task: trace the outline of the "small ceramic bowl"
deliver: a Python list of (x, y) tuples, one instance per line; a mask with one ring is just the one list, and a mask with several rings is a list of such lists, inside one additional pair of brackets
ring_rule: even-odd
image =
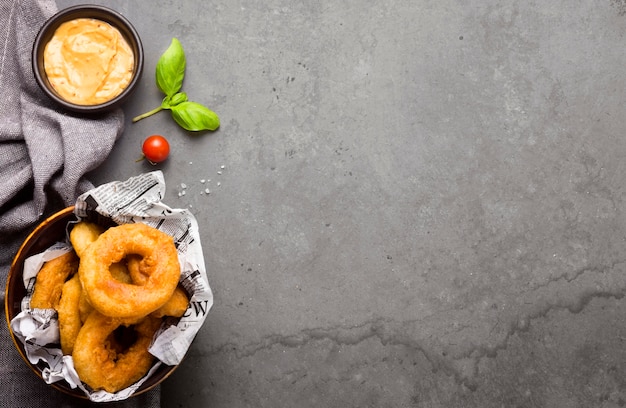
[[(130, 22), (118, 12), (99, 5), (78, 5), (61, 10), (45, 22), (35, 39), (32, 52), (32, 67), (36, 81), (46, 95), (64, 108), (74, 112), (87, 114), (104, 112), (118, 107), (125, 102), (134, 91), (142, 75), (144, 58), (143, 46), (139, 35)], [(93, 105), (77, 104), (64, 99), (53, 87), (47, 77), (44, 62), (44, 49), (53, 37), (55, 32), (62, 24), (80, 18), (88, 18), (103, 21), (118, 29), (129, 45), (134, 55), (134, 63), (131, 80), (121, 93), (112, 99)]]
[[(5, 312), (10, 334), (18, 352), (26, 363), (43, 381), (42, 372), (45, 367), (43, 363), (33, 364), (29, 362), (22, 343), (15, 335), (9, 322), (21, 311), (21, 302), (26, 293), (22, 277), (24, 262), (28, 257), (44, 251), (55, 243), (65, 240), (68, 223), (76, 220), (74, 213), (74, 207), (68, 207), (58, 212), (41, 222), (25, 240), (15, 256), (9, 271), (5, 292)], [(152, 389), (172, 374), (177, 366), (169, 366), (162, 364), (152, 376), (144, 382), (141, 387), (131, 396), (137, 396)], [(80, 398), (87, 399), (86, 395), (79, 389), (73, 389), (64, 381), (59, 381), (50, 385), (67, 394)]]

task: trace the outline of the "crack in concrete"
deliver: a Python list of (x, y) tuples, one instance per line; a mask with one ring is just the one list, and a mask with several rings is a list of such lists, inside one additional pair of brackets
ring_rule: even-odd
[(318, 342), (327, 340), (341, 346), (354, 346), (373, 338), (377, 338), (383, 346), (401, 346), (419, 352), (429, 363), (433, 371), (440, 371), (462, 383), (466, 382), (461, 377), (459, 372), (452, 366), (448, 360), (435, 353), (429, 351), (417, 340), (408, 334), (402, 333), (401, 327), (419, 322), (419, 320), (407, 321), (399, 324), (391, 319), (377, 317), (357, 325), (347, 326), (339, 325), (327, 328), (317, 328), (303, 329), (299, 334), (289, 335), (269, 335), (257, 342), (248, 344), (241, 347), (234, 343), (226, 343), (212, 350), (210, 354), (233, 353), (239, 358), (250, 357), (259, 352), (279, 346), (294, 348), (304, 346), (312, 342)]
[[(581, 283), (585, 286), (579, 290), (570, 287), (574, 282), (581, 281), (582, 277), (600, 273), (605, 274), (625, 261), (618, 261), (609, 266), (581, 268), (572, 274), (566, 274), (556, 277), (541, 285), (535, 286), (532, 291), (523, 292), (532, 298), (525, 302), (530, 310), (524, 313), (520, 313), (505, 324), (504, 335), (494, 344), (471, 344), (456, 353), (442, 353), (436, 345), (425, 345), (427, 338), (419, 340), (413, 336), (410, 327), (424, 326), (425, 321), (433, 318), (437, 313), (417, 319), (405, 320), (400, 322), (390, 318), (376, 317), (355, 325), (340, 325), (302, 329), (298, 334), (273, 334), (265, 336), (256, 342), (240, 345), (233, 342), (226, 343), (211, 350), (209, 354), (234, 353), (239, 359), (253, 356), (259, 352), (281, 346), (292, 349), (304, 346), (314, 342), (329, 341), (340, 346), (355, 346), (369, 339), (377, 339), (382, 346), (400, 346), (417, 351), (427, 360), (433, 371), (440, 371), (446, 375), (454, 378), (457, 383), (472, 391), (477, 389), (478, 383), (476, 379), (479, 361), (483, 358), (496, 358), (499, 351), (506, 350), (510, 339), (517, 333), (529, 330), (531, 321), (547, 317), (550, 312), (558, 310), (566, 310), (574, 314), (580, 313), (593, 300), (599, 298), (612, 298), (620, 300), (626, 295), (626, 281), (616, 286), (614, 279), (602, 284), (593, 281)], [(458, 366), (469, 362), (472, 367), (471, 371), (463, 370)], [(562, 294), (563, 288), (567, 288), (571, 293)], [(493, 326), (499, 326), (503, 322), (499, 320)], [(458, 332), (463, 335), (462, 327)], [(446, 349), (443, 344), (440, 349)], [(533, 301), (532, 296), (538, 298)]]
[(567, 272), (562, 274), (555, 277), (550, 278), (543, 283), (534, 285), (529, 289), (532, 291), (539, 289), (544, 288), (554, 283), (557, 283), (561, 281), (565, 281), (568, 283), (572, 282), (581, 276), (588, 272), (593, 273), (605, 273), (613, 269), (617, 266), (621, 264), (626, 264), (626, 260), (618, 260), (608, 265), (589, 266), (580, 268), (576, 270), (572, 273)]
[(515, 334), (529, 330), (531, 321), (547, 317), (550, 312), (561, 310), (566, 310), (573, 314), (577, 314), (583, 311), (592, 300), (600, 298), (622, 300), (626, 294), (624, 288), (619, 288), (613, 291), (602, 291), (587, 290), (576, 299), (570, 303), (556, 303), (548, 304), (532, 313), (528, 314), (524, 317), (510, 323), (506, 334), (497, 343), (489, 345), (475, 345), (460, 355), (456, 355), (450, 358), (460, 361), (468, 359), (474, 362), (472, 372), (468, 375), (463, 375), (460, 382), (472, 390), (476, 389), (478, 386), (475, 379), (478, 373), (478, 364), (482, 358), (497, 358), (498, 352), (506, 350), (510, 340)]
[(497, 357), (497, 352), (506, 349), (510, 338), (517, 333), (527, 331), (530, 326), (530, 321), (545, 318), (550, 312), (558, 310), (566, 310), (573, 314), (579, 314), (593, 299), (601, 298), (621, 300), (625, 297), (624, 289), (620, 287), (620, 290), (614, 292), (598, 291), (599, 292), (590, 291), (584, 294), (575, 302), (571, 304), (550, 304), (539, 310), (533, 313), (529, 314), (515, 322), (509, 323), (509, 328), (502, 340), (495, 345), (491, 346), (476, 346), (462, 355), (456, 355), (454, 359), (471, 358), (479, 359), (485, 357), (493, 358)]

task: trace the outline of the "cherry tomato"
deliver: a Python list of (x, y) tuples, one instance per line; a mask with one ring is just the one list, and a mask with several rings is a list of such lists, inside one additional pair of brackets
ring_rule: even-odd
[(142, 151), (146, 159), (152, 163), (158, 163), (162, 162), (168, 158), (170, 149), (169, 143), (166, 138), (160, 135), (151, 135), (144, 140), (142, 147)]

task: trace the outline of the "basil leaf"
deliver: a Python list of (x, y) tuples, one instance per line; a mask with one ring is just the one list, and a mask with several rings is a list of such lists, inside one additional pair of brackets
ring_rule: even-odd
[(143, 114), (133, 118), (133, 122), (143, 119), (165, 109), (171, 110), (173, 119), (184, 129), (190, 131), (213, 130), (217, 129), (220, 125), (220, 121), (218, 115), (209, 109), (198, 103), (188, 101), (188, 97), (184, 92), (180, 92), (184, 77), (186, 65), (186, 57), (182, 46), (178, 39), (172, 38), (171, 44), (158, 60), (156, 67), (156, 82), (157, 86), (165, 95), (159, 107)]
[(182, 92), (178, 92), (171, 96), (166, 96), (163, 100), (161, 106), (164, 109), (170, 109), (175, 106), (179, 104), (188, 100), (186, 93)]
[(186, 63), (185, 54), (182, 46), (178, 39), (173, 38), (169, 47), (161, 56), (158, 61), (156, 67), (156, 83), (159, 89), (167, 96), (172, 96), (181, 89), (185, 71)]
[(183, 128), (190, 131), (213, 130), (218, 129), (220, 122), (218, 115), (201, 104), (195, 102), (185, 101), (171, 108), (172, 116), (175, 121)]

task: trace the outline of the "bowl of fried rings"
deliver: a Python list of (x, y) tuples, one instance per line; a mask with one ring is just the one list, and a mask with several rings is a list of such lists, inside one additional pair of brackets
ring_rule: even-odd
[[(21, 312), (22, 299), (27, 295), (27, 290), (24, 286), (22, 274), (25, 260), (31, 256), (42, 252), (57, 242), (62, 241), (68, 236), (68, 225), (78, 220), (73, 212), (75, 207), (68, 207), (45, 219), (28, 235), (15, 256), (9, 271), (5, 293), (5, 312), (10, 334), (18, 352), (33, 372), (43, 380), (42, 372), (46, 366), (42, 363), (32, 364), (27, 358), (24, 346), (19, 338), (17, 338), (11, 327), (11, 320)], [(131, 396), (136, 396), (151, 390), (173, 373), (177, 366), (169, 366), (162, 363), (157, 369)], [(79, 388), (71, 388), (69, 384), (64, 381), (58, 381), (49, 385), (62, 392), (83, 399), (89, 398)]]

